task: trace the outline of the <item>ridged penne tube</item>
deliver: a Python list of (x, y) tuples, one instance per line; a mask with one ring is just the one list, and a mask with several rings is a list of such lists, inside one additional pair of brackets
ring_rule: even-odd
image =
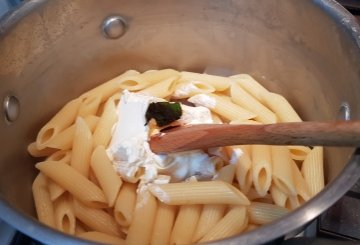
[(159, 98), (164, 98), (170, 95), (174, 92), (176, 82), (179, 76), (174, 76), (166, 79), (155, 84), (140, 91), (143, 95), (144, 94)]
[(317, 146), (312, 149), (303, 162), (302, 165), (301, 171), (304, 177), (304, 179), (307, 184), (310, 196), (312, 197), (321, 191), (324, 187), (324, 180), (323, 157), (323, 147)]
[(157, 208), (157, 202), (153, 195), (152, 195), (147, 191), (140, 191), (138, 194), (136, 204), (134, 211), (134, 217), (132, 222), (130, 225), (126, 239), (126, 245), (130, 245), (149, 244), (151, 239), (153, 225), (154, 225)]
[(237, 74), (239, 75), (230, 76), (230, 78), (243, 88), (245, 90), (259, 101), (262, 102), (262, 94), (270, 92), (252, 77), (250, 75), (246, 74)]
[(47, 156), (46, 161), (60, 161), (66, 163), (70, 163), (71, 157), (71, 151), (69, 150), (59, 150), (55, 152), (48, 157)]
[(270, 146), (266, 145), (253, 145), (252, 148), (252, 165), (253, 183), (256, 190), (261, 196), (265, 196), (270, 187), (270, 185), (272, 180), (272, 176), (271, 155)]
[(249, 201), (244, 194), (237, 189), (231, 185), (222, 181), (202, 181), (200, 182), (186, 182), (163, 184), (159, 185), (155, 184), (149, 186), (150, 192), (155, 196), (162, 202), (172, 205), (204, 204), (222, 204), (245, 205), (249, 205)]
[(215, 180), (223, 181), (228, 183), (232, 183), (235, 175), (236, 165), (234, 164), (230, 164), (223, 167), (218, 170), (217, 176), (214, 177), (214, 181)]
[(189, 82), (178, 82), (176, 85), (175, 90), (171, 97), (175, 99), (181, 99), (188, 98), (194, 95), (202, 93), (212, 93), (216, 91), (216, 90), (212, 85), (205, 82), (199, 81), (193, 81)]
[(96, 208), (92, 208), (80, 202), (81, 201), (74, 200), (73, 202), (74, 210), (76, 217), (87, 226), (96, 231), (102, 232), (111, 235), (116, 236), (120, 236), (122, 235), (118, 228), (117, 224), (114, 218), (105, 211), (101, 209)]
[(275, 113), (277, 117), (279, 122), (301, 122), (302, 120), (291, 105), (290, 104), (282, 95), (274, 93), (269, 92), (269, 93), (262, 94), (262, 97), (265, 105)]
[(32, 190), (37, 216), (40, 222), (45, 224), (51, 227), (56, 228), (55, 222), (54, 209), (52, 201), (51, 201), (49, 193), (47, 189), (47, 181), (45, 176), (41, 173), (39, 173), (35, 179), (32, 185)]
[(244, 146), (237, 146), (235, 147), (230, 147), (232, 152), (231, 154), (232, 156), (230, 161), (234, 161), (235, 165), (236, 163), (236, 168), (235, 173), (237, 181), (239, 185), (240, 190), (245, 194), (248, 192), (252, 184), (252, 178), (253, 180), (252, 171), (252, 163), (249, 154), (249, 149), (248, 149)]
[(81, 99), (78, 98), (67, 103), (51, 120), (42, 127), (37, 136), (36, 142), (37, 148), (40, 150), (50, 146), (46, 145), (50, 141), (59, 133), (64, 129), (71, 125), (74, 121), (76, 117), (79, 107), (81, 103)]
[(88, 231), (88, 227), (85, 226), (81, 221), (77, 220), (75, 228), (75, 235), (78, 236), (83, 233), (87, 232)]
[(58, 198), (54, 204), (55, 212), (55, 220), (57, 229), (65, 233), (75, 235), (76, 218), (74, 213), (73, 206), (72, 202), (68, 195), (63, 195), (62, 197)]
[(277, 119), (275, 114), (262, 104), (259, 101), (249, 94), (236, 83), (232, 83), (230, 90), (231, 96), (232, 101), (243, 108), (256, 114), (257, 115), (254, 119), (260, 122), (269, 124), (272, 123), (276, 123)]
[(296, 195), (296, 190), (293, 176), (292, 171), (292, 167), (291, 165), (293, 160), (291, 159), (289, 149), (284, 146), (271, 146), (272, 164), (272, 176), (274, 184), (283, 192), (288, 195), (292, 196)]
[(100, 146), (96, 147), (91, 157), (91, 167), (104, 193), (109, 205), (109, 207), (113, 207), (122, 184), (122, 181), (120, 177), (113, 168), (112, 164), (107, 155), (104, 146)]
[(219, 96), (214, 94), (208, 94), (209, 97), (215, 100), (215, 106), (212, 108), (208, 108), (211, 110), (230, 121), (235, 120), (245, 120), (254, 118), (258, 115), (249, 111), (230, 101)]
[(174, 77), (179, 76), (179, 72), (172, 69), (164, 69), (162, 70), (150, 71), (135, 75), (126, 77), (119, 79), (119, 87), (122, 89), (126, 89), (130, 91), (135, 91), (143, 89), (157, 83), (161, 81), (163, 81), (170, 77)]
[(74, 195), (74, 197), (80, 200), (90, 207), (108, 207), (106, 199), (102, 191), (94, 184), (70, 166), (65, 163), (61, 162), (51, 161), (46, 161), (44, 162), (40, 162), (35, 165), (35, 167), (70, 193)]
[(299, 205), (301, 205), (310, 199), (309, 189), (308, 188), (307, 184), (304, 179), (297, 165), (293, 160), (291, 163), (292, 168), (292, 172), (294, 179), (295, 183), (296, 191), (297, 192), (296, 197), (298, 201)]
[(180, 81), (186, 82), (199, 81), (204, 82), (211, 85), (212, 86), (218, 91), (223, 91), (230, 87), (231, 81), (232, 80), (226, 77), (217, 76), (213, 75), (203, 74), (191, 72), (182, 71), (181, 74)]
[(38, 149), (36, 145), (36, 142), (33, 142), (28, 145), (27, 150), (30, 155), (34, 157), (43, 157), (48, 156), (52, 154), (58, 150), (56, 149), (47, 147), (41, 150)]
[(137, 193), (136, 192), (137, 187), (135, 184), (127, 183), (129, 182), (124, 182), (121, 187), (120, 191), (115, 203), (114, 210), (114, 216), (117, 222), (122, 226), (129, 226), (132, 221), (133, 217), (133, 211), (135, 206)]
[(247, 212), (246, 207), (242, 206), (233, 206), (228, 212), (203, 238), (199, 241), (200, 243), (205, 242), (213, 241), (232, 236), (239, 233), (244, 230), (247, 226), (248, 222)]
[(90, 160), (93, 148), (93, 139), (91, 131), (82, 117), (77, 117), (75, 125), (75, 130), (72, 149), (72, 153), (70, 165), (79, 172), (79, 173), (88, 178), (90, 169)]
[(175, 221), (173, 229), (171, 233), (170, 242), (170, 244), (191, 244), (193, 235), (195, 231), (201, 213), (202, 205), (184, 205), (180, 207), (180, 208)]
[(192, 240), (193, 243), (195, 243), (201, 239), (207, 232), (215, 226), (224, 215), (227, 205), (219, 204), (206, 204), (208, 205), (204, 205), (201, 215), (194, 234)]
[(255, 188), (250, 188), (247, 194), (246, 195), (247, 197), (251, 202), (254, 201), (268, 203), (273, 203), (273, 202), (272, 198), (270, 194), (266, 194), (265, 196), (261, 195), (257, 192)]
[(177, 206), (169, 205), (159, 202), (154, 225), (151, 239), (150, 244), (153, 245), (168, 245), (170, 242), (170, 237), (172, 229), (174, 225), (175, 217), (176, 216)]
[[(214, 227), (223, 216), (227, 205), (217, 204), (208, 204), (204, 205), (194, 234), (192, 240), (193, 243), (197, 242), (200, 239), (213, 227)], [(219, 170), (217, 175), (214, 179), (219, 180), (229, 183), (232, 183), (235, 173), (236, 165), (232, 164), (223, 167)]]
[(122, 74), (90, 90), (81, 95), (80, 98), (83, 99), (90, 97), (96, 96), (100, 96), (101, 98), (101, 102), (102, 102), (106, 101), (109, 97), (116, 93), (120, 90), (120, 85), (123, 81), (125, 79), (126, 81), (126, 78), (132, 76), (137, 75), (140, 73), (134, 70), (128, 70)]
[(256, 202), (252, 202), (250, 206), (247, 206), (249, 218), (250, 223), (263, 225), (271, 222), (275, 220), (284, 216), (289, 213), (288, 209), (271, 204), (265, 203)]
[[(48, 146), (54, 148), (64, 150), (68, 150), (72, 148), (75, 131), (75, 123), (57, 135), (50, 141), (48, 142)], [(84, 120), (90, 129), (92, 133), (93, 132), (99, 120), (99, 118), (95, 116), (89, 115), (91, 116), (87, 116)]]
[(287, 146), (290, 151), (291, 158), (294, 160), (298, 160), (302, 161), (306, 158), (307, 154), (312, 150), (309, 147), (305, 146)]
[(78, 115), (79, 117), (83, 117), (83, 118), (89, 115), (96, 115), (96, 113), (100, 105), (101, 101), (101, 96), (97, 95), (98, 96), (93, 95), (95, 96), (91, 96), (84, 98), (79, 108)]
[(117, 119), (117, 117), (116, 108), (113, 100), (108, 100), (105, 105), (104, 110), (101, 116), (93, 135), (94, 145), (95, 146), (102, 145), (106, 147), (108, 144), (111, 138), (112, 134), (112, 128), (115, 123)]
[(96, 231), (88, 231), (90, 232), (85, 232), (78, 235), (76, 235), (80, 238), (91, 241), (96, 242), (103, 244), (121, 245), (125, 245), (125, 240), (116, 236), (111, 235), (104, 233)]
[(54, 201), (58, 198), (67, 191), (62, 187), (60, 186), (55, 182), (49, 179), (48, 182), (48, 188), (51, 200)]
[(287, 202), (289, 202), (288, 197), (289, 199), (288, 195), (281, 191), (277, 186), (273, 184), (270, 188), (270, 193), (273, 200), (275, 204), (282, 207), (286, 207)]

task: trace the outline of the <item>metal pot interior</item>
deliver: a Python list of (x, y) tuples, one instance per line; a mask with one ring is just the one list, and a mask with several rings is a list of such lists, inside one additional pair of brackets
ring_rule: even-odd
[[(141, 71), (171, 67), (180, 70), (203, 72), (210, 67), (225, 70), (230, 74), (249, 73), (259, 80), (270, 90), (283, 94), (297, 110), (304, 120), (332, 120), (343, 117), (339, 111), (344, 102), (350, 106), (352, 120), (360, 116), (360, 60), (359, 37), (354, 37), (354, 30), (360, 31), (351, 18), (341, 7), (332, 1), (319, 0), (309, 1), (268, 1), (264, 0), (254, 1), (239, 0), (211, 1), (206, 0), (192, 1), (144, 1), (105, 0), (100, 3), (94, 0), (80, 0), (46, 1), (26, 2), (21, 9), (2, 22), (0, 40), (0, 95), (2, 99), (9, 95), (15, 95), (20, 103), (20, 115), (13, 123), (0, 119), (0, 130), (2, 138), (0, 152), (0, 185), (1, 201), (28, 217), (35, 217), (31, 191), (31, 185), (35, 175), (34, 160), (26, 153), (26, 146), (34, 140), (41, 126), (66, 102), (99, 83), (104, 82), (128, 69), (136, 69)], [(339, 177), (354, 149), (327, 148), (325, 164), (327, 184)], [(128, 27), (125, 34), (117, 39), (108, 39), (104, 37), (101, 27), (103, 20), (112, 13), (124, 17)], [(334, 203), (338, 197), (334, 196), (328, 203)]]

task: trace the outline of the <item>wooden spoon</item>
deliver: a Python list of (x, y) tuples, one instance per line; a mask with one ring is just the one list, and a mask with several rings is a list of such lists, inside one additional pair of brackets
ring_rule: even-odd
[(252, 144), (281, 145), (302, 145), (313, 146), (317, 145), (328, 146), (360, 146), (360, 120), (358, 121), (317, 122), (298, 122), (256, 125), (241, 125), (219, 124), (203, 124), (177, 127), (153, 136), (149, 140), (151, 150), (158, 154), (162, 154), (215, 147), (231, 145)]

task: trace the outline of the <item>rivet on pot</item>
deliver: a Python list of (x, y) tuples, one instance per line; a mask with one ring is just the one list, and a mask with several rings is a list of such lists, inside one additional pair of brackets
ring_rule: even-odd
[(126, 22), (123, 17), (116, 15), (115, 15), (107, 17), (103, 22), (102, 26), (103, 36), (109, 39), (115, 39), (119, 38), (124, 35), (127, 30), (128, 27)]
[(349, 103), (345, 102), (343, 102), (340, 106), (340, 108), (338, 114), (338, 118), (339, 120), (343, 120), (347, 121), (351, 119), (351, 109)]
[(18, 117), (20, 112), (20, 104), (18, 98), (13, 95), (7, 95), (4, 100), (3, 104), (3, 108), (5, 117), (5, 120), (9, 123), (15, 122)]

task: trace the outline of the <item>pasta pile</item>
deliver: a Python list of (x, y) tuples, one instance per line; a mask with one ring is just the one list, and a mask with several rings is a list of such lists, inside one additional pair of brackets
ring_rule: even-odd
[[(126, 182), (115, 171), (105, 151), (112, 137), (112, 128), (117, 120), (116, 107), (123, 90), (143, 93), (168, 100), (177, 99), (185, 99), (197, 94), (205, 94), (215, 99), (216, 103), (210, 110), (216, 123), (244, 124), (252, 124), (301, 121), (299, 116), (283, 96), (270, 92), (247, 74), (224, 77), (165, 69), (148, 71), (143, 73), (131, 70), (85, 93), (68, 103), (47, 123), (40, 130), (35, 141), (28, 146), (29, 153), (35, 157), (46, 157), (34, 166), (40, 171), (33, 183), (32, 189), (38, 218), (41, 222), (58, 230), (85, 239), (112, 244), (185, 244), (198, 243), (220, 239), (245, 232), (272, 221), (295, 209), (320, 191), (324, 187), (323, 164), (323, 147), (250, 145), (224, 147), (219, 150), (224, 161), (213, 181), (197, 181), (195, 177), (186, 182), (162, 184), (149, 184), (147, 189), (140, 191), (137, 184)], [(190, 86), (186, 95), (175, 92)]]

